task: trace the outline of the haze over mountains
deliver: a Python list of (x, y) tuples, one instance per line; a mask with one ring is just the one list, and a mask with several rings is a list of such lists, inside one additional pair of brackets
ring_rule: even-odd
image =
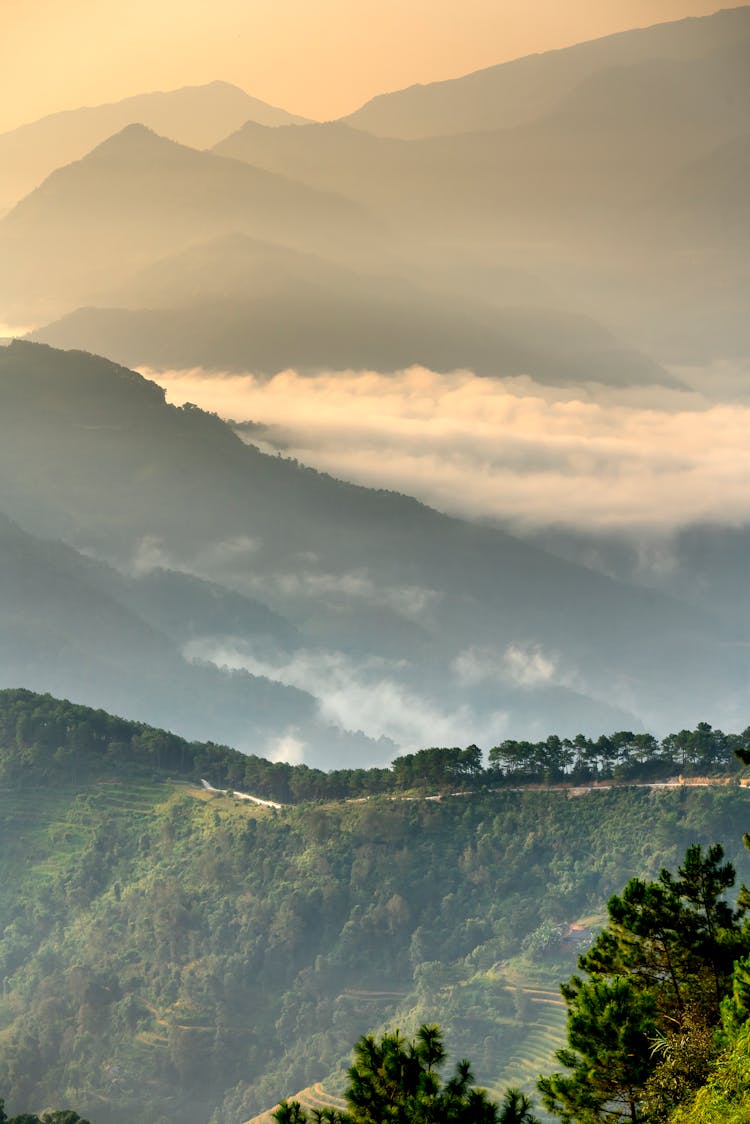
[[(289, 368), (307, 378), (370, 371), (403, 388), (405, 367), (487, 380), (487, 403), (503, 379), (518, 377), (585, 433), (592, 420), (582, 401), (600, 403), (603, 429), (623, 423), (605, 410), (619, 393), (662, 411), (702, 409), (680, 368), (707, 367), (691, 379), (712, 402), (711, 363), (744, 364), (750, 358), (747, 172), (750, 95), (750, 7), (680, 21), (502, 65), (459, 80), (384, 96), (342, 122), (301, 123), (221, 83), (71, 113), (6, 135), (10, 190), (31, 172), (20, 157), (63, 163), (0, 219), (0, 322), (37, 324), (32, 339), (164, 373), (183, 367), (199, 378), (247, 371), (265, 379)], [(174, 410), (158, 389), (107, 362), (25, 343), (0, 352), (3, 497), (8, 550), (62, 560), (39, 540), (66, 540), (65, 570), (106, 602), (91, 651), (104, 651), (120, 612), (144, 669), (163, 651), (163, 692), (117, 671), (138, 660), (72, 659), (91, 686), (85, 699), (135, 713), (140, 696), (152, 721), (211, 737), (198, 714), (213, 682), (226, 702), (216, 735), (246, 745), (246, 698), (271, 691), (256, 737), (322, 763), (327, 727), (336, 728), (329, 761), (385, 759), (395, 745), (501, 738), (505, 729), (564, 732), (626, 724), (666, 727), (704, 718), (731, 724), (747, 679), (747, 650), (714, 580), (699, 595), (692, 568), (681, 583), (645, 575), (621, 541), (535, 525), (542, 549), (495, 528), (451, 519), (402, 496), (353, 487), (242, 444), (231, 428), (192, 407)], [(578, 466), (600, 461), (603, 480), (638, 473), (635, 454), (614, 472), (600, 429), (587, 450), (568, 449), (559, 433), (507, 442), (506, 463), (577, 484)], [(67, 690), (63, 662), (35, 655), (35, 624), (17, 673), (35, 676), (33, 687)], [(201, 621), (192, 632), (175, 626), (180, 614)], [(653, 457), (648, 471), (664, 475), (674, 467)], [(464, 508), (476, 515), (468, 479)]]
[(320, 248), (336, 237), (342, 255), (355, 253), (346, 244), (372, 238), (372, 230), (356, 205), (341, 197), (311, 189), (288, 179), (166, 140), (141, 125), (131, 125), (98, 146), (82, 160), (57, 171), (5, 218), (0, 235), (3, 251), (0, 297), (13, 313), (18, 301), (20, 316), (38, 315), (42, 309), (58, 310), (112, 285), (114, 261), (120, 275), (203, 238), (234, 232), (275, 237), (280, 243)]
[(418, 363), (443, 372), (465, 367), (485, 376), (529, 371), (541, 384), (586, 380), (612, 385), (680, 386), (680, 381), (647, 356), (626, 347), (590, 317), (547, 309), (497, 308), (487, 302), (436, 291), (393, 274), (363, 274), (352, 267), (233, 233), (170, 255), (139, 271), (107, 295), (115, 307), (78, 309), (33, 336), (58, 347), (75, 347), (84, 338), (87, 350), (112, 356), (122, 363), (166, 369), (197, 366), (215, 370), (271, 374), (290, 367), (310, 373), (361, 368), (392, 372)]
[[(440, 371), (464, 366), (481, 374), (529, 374), (543, 382), (669, 383), (663, 363), (704, 364), (717, 357), (743, 358), (750, 349), (745, 306), (750, 288), (747, 211), (743, 191), (748, 142), (750, 7), (696, 20), (679, 21), (497, 66), (466, 78), (379, 98), (345, 121), (322, 124), (288, 123), (221, 84), (88, 111), (102, 127), (141, 115), (148, 126), (212, 150), (200, 153), (133, 122), (77, 161), (59, 169), (0, 221), (0, 303), (6, 323), (38, 324), (64, 317), (36, 337), (58, 345), (85, 347), (128, 363), (240, 370), (398, 369), (417, 363)], [(564, 314), (568, 341), (558, 356), (546, 342)], [(201, 106), (192, 133), (182, 122), (189, 104)], [(39, 133), (33, 150), (50, 150)], [(592, 328), (603, 343), (592, 349)]]
[[(364, 136), (348, 122), (269, 131), (249, 123), (215, 150), (325, 188), (333, 183), (403, 226), (411, 237), (439, 240), (445, 231), (474, 252), (532, 272), (553, 286), (565, 278), (567, 305), (589, 311), (667, 361), (703, 360), (695, 332), (688, 326), (686, 339), (676, 340), (678, 328), (700, 312), (701, 327), (714, 353), (747, 353), (748, 342), (741, 309), (747, 294), (746, 253), (749, 215), (739, 199), (731, 221), (725, 218), (727, 185), (740, 182), (750, 100), (750, 10), (745, 8), (699, 21), (688, 21), (615, 37), (621, 48), (629, 46), (628, 63), (577, 70), (581, 47), (527, 61), (537, 70), (556, 69), (564, 57), (567, 75), (576, 75), (554, 103), (529, 121), (499, 128), (466, 119), (463, 126), (475, 131), (398, 140)], [(482, 75), (488, 85), (482, 105), (507, 105), (500, 92), (516, 64), (506, 64)], [(678, 43), (682, 31), (700, 52), (686, 57), (668, 46), (670, 29)], [(472, 294), (492, 297), (485, 275), (477, 271)], [(441, 100), (460, 99), (461, 82), (439, 87)], [(438, 276), (449, 280), (450, 266), (428, 257)], [(397, 107), (412, 94), (393, 95)], [(425, 126), (425, 133), (455, 131)], [(723, 253), (717, 262), (717, 236)]]
[(303, 119), (266, 104), (227, 83), (217, 81), (206, 86), (188, 87), (179, 90), (138, 95), (119, 102), (57, 113), (0, 135), (0, 166), (4, 169), (0, 184), (0, 214), (41, 183), (43, 179), (58, 167), (80, 158), (103, 140), (130, 124), (138, 122), (173, 140), (199, 148), (208, 147), (248, 120), (254, 120), (265, 125), (301, 123)]
[[(154, 572), (141, 578), (127, 578), (61, 544), (29, 536), (4, 516), (0, 518), (0, 675), (3, 683), (17, 682), (65, 697), (75, 697), (122, 713), (160, 715), (166, 725), (182, 727), (216, 740), (263, 748), (266, 755), (274, 756), (285, 730), (292, 725), (303, 733), (311, 749), (318, 740), (318, 749), (327, 753), (341, 736), (317, 719), (315, 701), (302, 692), (239, 672), (231, 676), (210, 667), (188, 663), (181, 655), (181, 647), (191, 635), (194, 621), (200, 621), (199, 636), (219, 630), (231, 605), (232, 631), (240, 636), (246, 631), (262, 645), (265, 637), (277, 642), (294, 630), (259, 605), (174, 573)], [(342, 738), (345, 751), (367, 750), (366, 738)], [(179, 620), (168, 608), (179, 604)]]
[[(62, 661), (90, 702), (109, 672), (94, 654), (112, 640), (106, 613), (128, 611), (133, 649), (121, 659), (150, 684), (139, 704), (187, 735), (205, 729), (202, 692), (214, 689), (221, 676), (184, 665), (185, 658), (241, 669), (308, 691), (286, 710), (283, 691), (261, 707), (263, 736), (291, 737), (315, 763), (383, 759), (390, 746), (373, 744), (383, 735), (398, 745), (476, 737), (496, 739), (507, 730), (547, 730), (553, 717), (560, 731), (639, 723), (667, 727), (679, 716), (731, 717), (747, 671), (748, 652), (739, 633), (710, 613), (612, 580), (554, 557), (499, 531), (442, 516), (406, 497), (347, 485), (245, 445), (218, 419), (194, 409), (167, 406), (159, 389), (131, 372), (83, 354), (16, 342), (0, 352), (0, 464), (5, 514), (36, 535), (62, 539), (135, 575), (164, 567), (213, 581), (211, 589), (174, 575), (162, 575), (160, 588), (131, 584), (61, 548), (46, 547), (47, 565), (63, 561), (70, 580), (94, 588), (93, 606), (106, 594), (107, 605), (92, 614), (100, 626), (88, 657)], [(220, 687), (221, 730), (247, 745), (247, 706), (270, 685), (235, 677)], [(60, 648), (49, 634), (59, 613), (28, 615), (35, 627), (24, 645), (36, 688), (60, 689), (60, 670), (34, 652)], [(366, 732), (373, 741), (341, 736), (323, 749), (315, 722)], [(137, 690), (120, 681), (120, 657), (112, 666), (120, 707), (133, 714)], [(165, 636), (173, 642), (156, 678), (149, 670), (150, 652), (168, 651)], [(5, 536), (31, 554), (44, 548), (9, 529)], [(175, 601), (195, 629), (175, 631)], [(63, 606), (67, 613), (84, 613), (84, 592)], [(192, 679), (195, 695), (188, 707), (178, 697)], [(5, 677), (27, 674), (7, 657)], [(41, 571), (40, 581), (54, 591), (60, 584)], [(35, 467), (33, 473), (16, 471), (22, 459)], [(33, 582), (24, 601), (34, 604)], [(27, 582), (34, 570), (19, 567)]]
[(377, 97), (344, 120), (356, 127), (380, 136), (413, 138), (520, 126), (548, 112), (556, 103), (592, 75), (617, 67), (625, 67), (647, 61), (690, 61), (703, 58), (735, 37), (740, 40), (747, 35), (750, 17), (746, 6), (721, 11), (709, 18), (691, 18), (612, 35), (564, 49), (529, 56), (472, 73), (462, 78), (417, 86)]
[[(575, 222), (581, 230), (592, 229), (597, 218), (612, 216), (614, 208), (638, 207), (688, 160), (702, 158), (728, 139), (747, 134), (747, 53), (750, 48), (750, 20), (746, 19), (725, 42), (703, 57), (689, 60), (651, 59), (596, 71), (579, 82), (544, 113), (525, 124), (403, 140), (368, 135), (351, 126), (353, 121), (271, 130), (251, 121), (214, 148), (216, 152), (294, 176), (317, 187), (339, 189), (422, 223), (441, 213), (464, 226), (480, 222), (495, 236), (525, 220), (535, 225), (524, 231), (526, 237)], [(469, 212), (468, 203), (482, 208), (479, 214)]]
[[(691, 914), (698, 874), (730, 886), (716, 851), (678, 868), (686, 844), (722, 839), (733, 861), (747, 823), (741, 763), (750, 755), (748, 552), (750, 548), (750, 6), (595, 41), (376, 99), (338, 122), (305, 122), (220, 82), (55, 115), (0, 137), (0, 1116), (66, 1102), (97, 1124), (238, 1124), (301, 1088), (329, 1099), (358, 1034), (441, 1022), (451, 1054), (474, 1059), (476, 1080), (501, 1100), (509, 1083), (529, 1093), (561, 1043), (565, 1014), (556, 985), (594, 935), (607, 900), (633, 874), (655, 877), (666, 924), (675, 923), (685, 989), (719, 1004), (719, 962), (693, 976), (718, 907)], [(172, 49), (202, 5), (195, 5), (176, 26), (165, 0)], [(80, 25), (65, 5), (65, 29), (106, 19), (106, 3)], [(650, 991), (627, 993), (646, 1018)], [(668, 1022), (660, 1076), (673, 1064)], [(220, 36), (219, 4), (202, 18)]]

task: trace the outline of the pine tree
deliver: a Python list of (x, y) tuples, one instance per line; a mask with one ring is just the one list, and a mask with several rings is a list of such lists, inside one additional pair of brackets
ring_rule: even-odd
[(689, 848), (676, 876), (663, 869), (654, 882), (633, 879), (608, 902), (609, 924), (578, 963), (588, 980), (575, 975), (561, 990), (568, 1009), (568, 1047), (556, 1055), (567, 1071), (539, 1080), (545, 1106), (566, 1122), (617, 1120), (639, 1121), (643, 1103), (650, 1102), (651, 1120), (660, 1119), (705, 1078), (713, 1047), (712, 1031), (719, 1021), (721, 1004), (731, 987), (733, 961), (746, 949), (746, 937), (738, 925), (745, 907), (733, 910), (722, 897), (734, 882), (734, 870), (717, 843), (704, 853), (698, 845)]
[[(451, 1078), (443, 1083), (439, 1070), (446, 1058), (440, 1029), (434, 1025), (422, 1025), (413, 1041), (408, 1041), (397, 1031), (383, 1034), (379, 1039), (371, 1035), (363, 1036), (355, 1045), (353, 1063), (348, 1072), (349, 1082), (345, 1095), (349, 1111), (325, 1110), (320, 1114), (313, 1112), (314, 1119), (322, 1118), (333, 1124), (540, 1124), (532, 1113), (530, 1099), (518, 1090), (508, 1089), (501, 1106), (490, 1100), (484, 1090), (474, 1087), (470, 1063), (465, 1060), (458, 1063)], [(298, 1101), (282, 1103), (273, 1115), (278, 1124), (309, 1124), (310, 1118)]]

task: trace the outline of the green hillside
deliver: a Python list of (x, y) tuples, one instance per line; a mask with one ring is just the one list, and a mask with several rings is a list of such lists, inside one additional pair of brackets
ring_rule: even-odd
[[(68, 1102), (95, 1124), (236, 1123), (319, 1081), (334, 1098), (353, 1043), (365, 1031), (396, 1026), (410, 1033), (424, 1021), (441, 1022), (451, 1057), (471, 1057), (479, 1081), (498, 1094), (510, 1080), (530, 1088), (562, 1039), (563, 1013), (555, 991), (596, 922), (590, 918), (630, 875), (673, 864), (689, 842), (721, 839), (747, 879), (740, 838), (750, 819), (746, 792), (737, 785), (671, 790), (609, 789), (571, 801), (562, 790), (481, 791), (439, 801), (388, 796), (309, 802), (274, 810), (200, 787), (201, 775), (220, 781), (240, 760), (262, 777), (263, 762), (29, 692), (1, 692), (0, 697), (0, 1082), (10, 1113)], [(265, 764), (267, 770), (281, 770), (290, 789), (311, 770)]]

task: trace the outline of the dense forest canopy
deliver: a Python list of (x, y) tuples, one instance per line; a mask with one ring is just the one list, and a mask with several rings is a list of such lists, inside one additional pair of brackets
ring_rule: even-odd
[[(663, 866), (676, 869), (688, 845), (722, 842), (743, 879), (750, 878), (740, 839), (748, 823), (747, 792), (736, 783), (669, 789), (619, 786), (583, 789), (533, 787), (477, 762), (476, 749), (434, 749), (405, 757), (386, 770), (327, 773), (244, 756), (227, 748), (187, 742), (168, 733), (28, 691), (0, 695), (0, 1086), (11, 1114), (66, 1102), (97, 1124), (172, 1124), (236, 1124), (310, 1084), (343, 1073), (353, 1041), (382, 1027), (414, 1034), (420, 1025), (441, 1022), (451, 1054), (448, 1064), (469, 1056), (478, 1083), (500, 1102), (508, 1085), (520, 1084), (527, 1095), (540, 1071), (550, 1070), (565, 1029), (557, 985), (596, 933), (606, 901), (632, 877), (655, 878)], [(201, 777), (220, 788), (249, 792), (291, 804), (278, 811), (200, 788)]]

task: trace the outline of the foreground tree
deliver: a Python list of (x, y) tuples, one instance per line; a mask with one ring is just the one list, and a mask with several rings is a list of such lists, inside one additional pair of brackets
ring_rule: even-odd
[(362, 1037), (355, 1046), (353, 1064), (348, 1072), (349, 1082), (345, 1095), (348, 1107), (346, 1112), (329, 1109), (307, 1112), (297, 1101), (283, 1102), (273, 1115), (278, 1124), (308, 1124), (312, 1121), (326, 1120), (334, 1124), (490, 1124), (540, 1124), (532, 1113), (530, 1099), (516, 1089), (508, 1089), (501, 1106), (490, 1100), (484, 1090), (474, 1087), (470, 1063), (464, 1060), (457, 1064), (453, 1075), (444, 1083), (440, 1075), (440, 1069), (445, 1059), (445, 1052), (439, 1028), (434, 1025), (422, 1025), (413, 1041), (408, 1041), (397, 1031), (376, 1038), (370, 1035)]
[(576, 976), (561, 990), (568, 1006), (568, 1047), (558, 1052), (557, 1057), (570, 1072), (566, 1074), (557, 1073), (540, 1080), (539, 1087), (545, 1106), (566, 1122), (591, 1122), (609, 1119), (637, 1121), (639, 1101), (653, 1068), (650, 1055), (650, 1041), (656, 1033), (653, 997), (636, 989), (626, 975), (611, 980), (595, 979), (585, 982)]
[(722, 897), (734, 883), (735, 869), (723, 860), (723, 849), (715, 844), (704, 853), (700, 846), (690, 846), (676, 876), (664, 869), (653, 883), (633, 878), (608, 904), (609, 924), (578, 964), (588, 979), (575, 976), (561, 989), (568, 1009), (568, 1046), (556, 1055), (568, 1072), (540, 1079), (539, 1086), (546, 1107), (566, 1122), (585, 1124), (606, 1120), (655, 1121), (666, 1120), (671, 1110), (703, 1082), (714, 1055), (713, 1028), (719, 1024), (721, 1003), (731, 990), (733, 962), (747, 949), (747, 936), (739, 924), (745, 906), (734, 911)]

